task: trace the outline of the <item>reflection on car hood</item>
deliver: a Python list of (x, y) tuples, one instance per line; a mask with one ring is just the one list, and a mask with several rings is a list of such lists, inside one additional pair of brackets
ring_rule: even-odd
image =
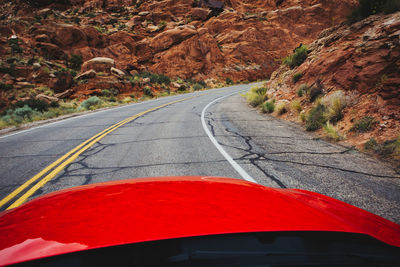
[(366, 234), (388, 244), (400, 247), (400, 226), (380, 217), (340, 201), (309, 191), (293, 189), (275, 189), (236, 179), (209, 177), (159, 177), (125, 180), (77, 187), (49, 194), (29, 202), (18, 208), (0, 213), (0, 266), (55, 255), (95, 248), (147, 241), (204, 235), (210, 235), (230, 233), (292, 231), (328, 231)]

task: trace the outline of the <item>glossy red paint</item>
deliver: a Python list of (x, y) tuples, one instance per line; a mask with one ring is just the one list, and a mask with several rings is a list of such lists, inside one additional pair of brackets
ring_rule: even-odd
[(288, 189), (274, 189), (236, 179), (205, 177), (161, 177), (128, 180), (83, 186), (52, 193), (36, 199), (20, 207), (0, 214), (0, 266), (55, 255), (95, 248), (146, 241), (194, 236), (230, 233), (285, 231), (330, 231), (360, 233), (369, 235), (391, 245), (400, 247), (400, 226), (394, 223), (343, 202), (318, 194), (302, 190)]

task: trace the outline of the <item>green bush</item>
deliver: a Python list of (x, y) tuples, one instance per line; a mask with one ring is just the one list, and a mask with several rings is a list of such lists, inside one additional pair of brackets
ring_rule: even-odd
[(167, 85), (171, 83), (171, 79), (167, 76), (163, 74), (156, 74), (154, 73), (149, 75), (150, 81), (152, 83), (165, 84)]
[(3, 91), (8, 91), (13, 89), (13, 85), (1, 83), (0, 81), (0, 90)]
[(257, 93), (250, 92), (246, 94), (247, 101), (250, 105), (254, 107), (258, 106), (262, 104), (264, 100), (264, 95)]
[(304, 62), (308, 55), (308, 50), (307, 46), (303, 45), (299, 46), (301, 47), (296, 48), (294, 54), (287, 57), (283, 60), (283, 63), (287, 65), (291, 68), (293, 69), (294, 68), (301, 65)]
[(312, 87), (309, 92), (309, 98), (310, 102), (314, 102), (318, 97), (319, 96), (323, 94), (323, 90), (321, 88), (317, 87)]
[(180, 86), (178, 89), (179, 92), (182, 92), (187, 90), (187, 86), (183, 84), (181, 85)]
[(232, 85), (234, 83), (232, 79), (229, 77), (227, 77), (225, 81), (227, 85)]
[(273, 100), (271, 101), (267, 101), (262, 104), (262, 112), (266, 113), (270, 113), (274, 112), (275, 108), (275, 104)]
[(75, 70), (80, 70), (82, 63), (83, 65), (83, 60), (81, 55), (73, 54), (72, 54), (68, 61), (69, 67)]
[(314, 131), (319, 129), (323, 126), (322, 125), (326, 123), (326, 119), (324, 115), (326, 108), (323, 104), (319, 103), (317, 103), (309, 112), (306, 117), (305, 124), (307, 132), (308, 131)]
[(16, 53), (22, 53), (23, 51), (21, 47), (19, 46), (19, 42), (18, 38), (11, 38), (8, 40), (8, 44), (11, 48), (11, 50), (13, 54)]
[(351, 14), (348, 16), (348, 20), (353, 23), (354, 22), (361, 20), (371, 15), (377, 14), (382, 12), (386, 14), (392, 13), (397, 11), (400, 10), (400, 0), (359, 0), (359, 4), (357, 8), (353, 10)]
[(154, 97), (152, 96), (154, 96), (152, 90), (148, 87), (144, 87), (143, 90), (143, 94), (146, 96)]
[(17, 116), (28, 119), (32, 119), (31, 118), (34, 113), (34, 110), (30, 107), (27, 105), (22, 106), (24, 107), (17, 108), (14, 110), (14, 114)]
[(291, 104), (292, 111), (293, 109), (295, 112), (300, 113), (302, 109), (301, 102), (298, 100), (294, 100)]
[(297, 83), (302, 77), (303, 75), (300, 71), (299, 73), (295, 73), (292, 78), (293, 83)]
[(93, 96), (86, 100), (81, 103), (80, 106), (82, 108), (88, 110), (96, 106), (101, 104), (103, 102), (97, 96)]
[(25, 106), (29, 106), (30, 108), (39, 112), (42, 112), (47, 111), (50, 105), (46, 102), (38, 99), (32, 98), (24, 101), (19, 101), (12, 105), (11, 108), (11, 109), (15, 109), (24, 107)]
[(367, 132), (373, 129), (379, 122), (373, 117), (369, 116), (365, 116), (355, 122), (351, 128), (350, 131), (361, 132), (359, 133), (366, 132)]
[(283, 101), (281, 101), (277, 103), (275, 107), (275, 110), (278, 115), (281, 115), (287, 112), (287, 110), (286, 103)]
[(340, 97), (334, 97), (331, 101), (327, 110), (325, 114), (327, 121), (328, 121), (335, 124), (335, 123), (339, 121), (343, 118), (343, 114), (342, 110), (344, 106)]
[(394, 156), (400, 156), (400, 136), (396, 139), (392, 140), (388, 140), (382, 143), (378, 143), (372, 136), (364, 145), (365, 150), (371, 150), (380, 155), (386, 157), (391, 155)]
[(323, 125), (324, 130), (328, 138), (335, 141), (338, 141), (344, 138), (339, 134), (339, 133), (337, 129), (327, 121), (326, 124)]
[(297, 91), (297, 95), (300, 97), (302, 97), (309, 89), (307, 85), (306, 84), (302, 84)]
[(197, 83), (193, 85), (193, 90), (198, 91), (196, 90), (200, 90), (204, 88), (201, 84)]

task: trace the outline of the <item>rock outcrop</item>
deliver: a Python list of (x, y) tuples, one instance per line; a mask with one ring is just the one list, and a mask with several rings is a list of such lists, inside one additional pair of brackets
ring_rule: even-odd
[[(344, 141), (363, 149), (366, 142), (374, 138), (378, 143), (399, 138), (400, 128), (400, 80), (399, 76), (400, 64), (400, 12), (389, 15), (374, 15), (351, 25), (343, 24), (322, 31), (319, 35), (318, 39), (308, 45), (308, 57), (301, 65), (293, 69), (283, 65), (274, 72), (266, 85), (269, 89), (266, 95), (277, 100), (301, 101), (304, 111), (309, 111), (314, 104), (308, 100), (310, 92), (299, 97), (300, 87), (307, 88), (321, 88), (321, 95), (325, 100), (332, 96), (340, 96), (342, 104), (346, 106), (342, 112), (343, 117), (335, 126), (339, 133), (347, 137)], [(360, 133), (354, 132), (354, 123), (365, 117), (374, 118), (374, 127), (370, 130)], [(298, 120), (298, 113), (289, 111), (284, 117), (294, 120)], [(299, 79), (293, 79), (296, 74)]]

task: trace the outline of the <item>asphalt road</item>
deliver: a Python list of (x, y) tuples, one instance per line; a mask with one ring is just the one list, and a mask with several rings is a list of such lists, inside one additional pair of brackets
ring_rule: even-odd
[[(396, 222), (400, 223), (400, 176), (389, 166), (351, 150), (316, 139), (295, 126), (258, 113), (249, 107), (238, 93), (249, 88), (250, 84), (211, 90), (163, 98), (94, 113), (56, 122), (11, 135), (0, 137), (0, 148), (2, 152), (0, 159), (0, 200), (5, 197), (44, 168), (86, 140), (114, 124), (131, 116), (145, 111), (149, 112), (119, 127), (97, 142), (64, 168), (52, 179), (37, 190), (29, 199), (34, 198), (43, 194), (74, 186), (121, 179), (156, 176), (203, 175), (242, 178), (243, 172), (259, 183), (273, 187), (300, 188), (322, 193), (331, 196), (375, 213)], [(204, 115), (204, 123), (213, 137), (237, 164), (236, 169), (226, 159), (215, 146), (206, 132), (201, 121), (202, 111)], [(1, 208), (5, 208), (32, 187), (32, 184)], [(149, 109), (177, 100), (183, 100), (150, 112)], [(215, 100), (221, 97), (226, 97), (211, 104)]]

